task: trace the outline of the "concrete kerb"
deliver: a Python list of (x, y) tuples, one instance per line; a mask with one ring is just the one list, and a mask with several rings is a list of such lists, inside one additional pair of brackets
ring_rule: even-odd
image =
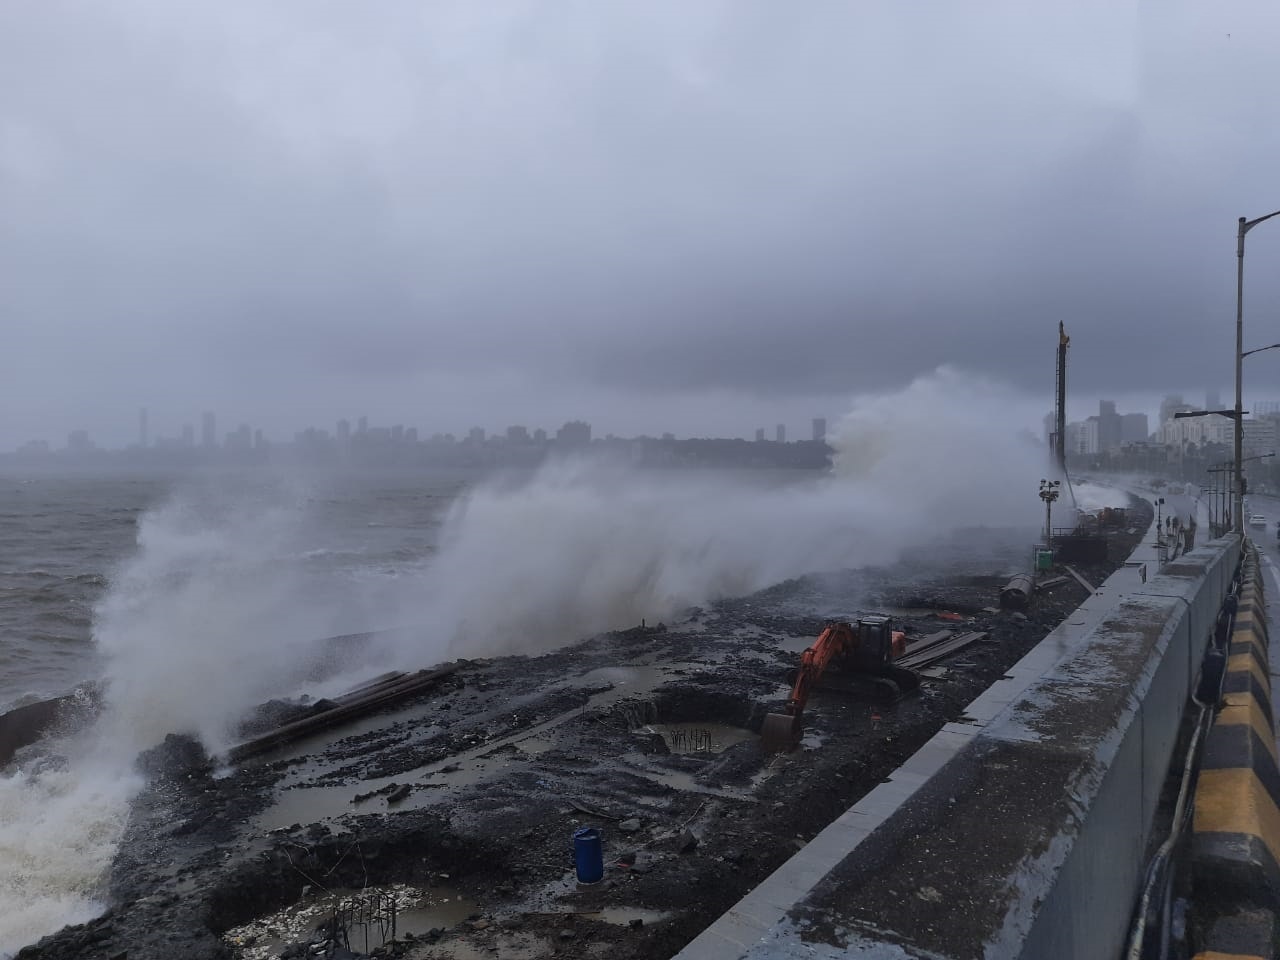
[[(1035, 781), (1049, 750), (1068, 779), (1065, 793), (1051, 810), (1025, 810), (1022, 828), (1049, 841), (988, 882), (1002, 890), (1006, 908), (988, 932), (987, 957), (1066, 957), (1119, 952), (1136, 892), (1149, 820), (1172, 752), (1179, 717), (1235, 565), (1238, 539), (1228, 536), (1193, 550), (1144, 584), (1137, 570), (1123, 567), (999, 682), (970, 704), (962, 721), (950, 723), (891, 776), (744, 898), (756, 947), (767, 942), (775, 950), (821, 908), (814, 888), (838, 889), (840, 874), (855, 875), (859, 846), (904, 817), (916, 794), (958, 766), (979, 765), (997, 748), (1010, 776)], [(850, 956), (951, 956), (944, 945), (919, 943), (916, 930), (887, 928), (879, 916), (865, 924), (853, 911), (829, 905), (848, 901), (826, 896), (832, 924), (846, 932), (830, 944)], [(743, 956), (743, 915), (734, 908), (677, 956), (707, 960)], [(975, 817), (968, 829), (989, 830), (991, 811), (983, 809), (982, 798), (952, 798)]]

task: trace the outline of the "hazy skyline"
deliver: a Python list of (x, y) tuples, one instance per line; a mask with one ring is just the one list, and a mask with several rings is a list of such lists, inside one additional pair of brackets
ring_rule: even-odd
[[(1151, 414), (1163, 393), (1231, 395), (1236, 218), (1280, 209), (1280, 130), (1271, 101), (1280, 76), (1268, 43), (1280, 27), (1280, 10), (1267, 3), (956, 4), (699, 2), (346, 4), (316, 0), (259, 4), (121, 0), (91, 7), (53, 0), (0, 6), (0, 310), (7, 336), (0, 366), (0, 450), (83, 427), (105, 444), (127, 442), (145, 405), (156, 433), (173, 434), (211, 408), (225, 425), (248, 421), (275, 436), (360, 415), (437, 432), (590, 419), (599, 432), (751, 435), (755, 427), (840, 417), (856, 394), (891, 391), (945, 363), (1008, 384), (1027, 398), (1014, 418), (1034, 425), (1050, 407), (1057, 321), (1071, 333), (1072, 419), (1094, 412), (1098, 396)], [(1251, 232), (1246, 280), (1246, 347), (1280, 341), (1280, 224)], [(1280, 351), (1247, 360), (1245, 397), (1272, 396)]]

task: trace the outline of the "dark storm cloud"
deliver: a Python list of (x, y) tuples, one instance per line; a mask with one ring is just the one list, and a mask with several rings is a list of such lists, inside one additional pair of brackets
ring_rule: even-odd
[[(408, 398), (448, 380), (460, 404), (497, 410), (575, 385), (594, 398), (719, 391), (803, 397), (889, 387), (946, 361), (1043, 391), (1057, 320), (1067, 322), (1076, 348), (1072, 382), (1083, 389), (1153, 391), (1229, 377), (1235, 216), (1280, 207), (1272, 57), (1265, 46), (1280, 20), (1271, 5), (1091, 3), (1058, 10), (1028, 4), (520, 3), (170, 3), (124, 0), (109, 5), (9, 4), (0, 9), (0, 249), (7, 342), (0, 398), (11, 422), (33, 402), (66, 418), (94, 402), (277, 405), (300, 411)], [(1280, 232), (1251, 234), (1250, 298), (1260, 339), (1279, 291)]]

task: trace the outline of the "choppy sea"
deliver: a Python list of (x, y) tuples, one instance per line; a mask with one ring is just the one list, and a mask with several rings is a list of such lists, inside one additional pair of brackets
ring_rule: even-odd
[(238, 707), (278, 685), (285, 693), (297, 687), (287, 665), (322, 637), (395, 626), (408, 592), (430, 562), (445, 518), (469, 479), (459, 475), (399, 477), (344, 476), (300, 477), (225, 474), (200, 476), (0, 476), (0, 710), (62, 694), (87, 681), (106, 681), (112, 693), (105, 722), (85, 737), (47, 745), (39, 755), (0, 772), (0, 958), (68, 923), (87, 921), (102, 910), (102, 881), (126, 821), (129, 798), (138, 787), (130, 757), (164, 728), (191, 729), (214, 741)]

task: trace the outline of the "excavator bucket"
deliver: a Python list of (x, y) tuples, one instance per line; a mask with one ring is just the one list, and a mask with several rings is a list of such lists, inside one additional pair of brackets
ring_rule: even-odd
[(770, 713), (765, 716), (761, 729), (761, 746), (766, 753), (785, 753), (794, 750), (799, 743), (802, 726), (800, 717), (782, 713)]

